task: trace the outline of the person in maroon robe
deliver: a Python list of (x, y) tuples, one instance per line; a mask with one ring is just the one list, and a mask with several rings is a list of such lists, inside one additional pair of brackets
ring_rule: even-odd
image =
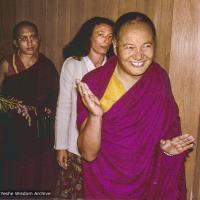
[(55, 157), (55, 153), (53, 148), (54, 140), (54, 119), (58, 90), (58, 74), (52, 61), (39, 52), (40, 38), (36, 25), (28, 21), (21, 21), (13, 28), (13, 44), (15, 48), (15, 52), (10, 56), (1, 62), (0, 77), (1, 95), (9, 97), (13, 97), (20, 101), (29, 108), (33, 110), (27, 110), (31, 118), (31, 124), (28, 124), (26, 117), (21, 116), (15, 111), (9, 112), (2, 116), (0, 120), (3, 136), (1, 148), (2, 175), (1, 184), (1, 190), (28, 191), (47, 191), (52, 192), (56, 183), (57, 173), (58, 168)]
[(171, 89), (169, 78), (165, 70), (158, 64), (153, 62), (156, 32), (153, 22), (146, 15), (136, 12), (131, 12), (123, 15), (117, 20), (114, 30), (114, 39), (113, 44), (116, 56), (112, 57), (104, 66), (86, 74), (82, 81), (76, 81), (80, 95), (78, 99), (78, 113), (77, 124), (79, 129), (78, 146), (83, 158), (83, 177), (84, 199), (105, 199), (150, 200), (186, 200), (186, 191), (184, 169), (185, 151), (193, 146), (194, 139), (188, 135), (181, 135), (181, 130), (177, 104), (174, 99)]

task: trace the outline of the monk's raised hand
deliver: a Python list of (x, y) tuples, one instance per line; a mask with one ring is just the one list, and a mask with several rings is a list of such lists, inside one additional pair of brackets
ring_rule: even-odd
[(183, 134), (183, 135), (175, 137), (170, 140), (161, 140), (160, 142), (160, 146), (164, 153), (171, 155), (177, 155), (185, 151), (193, 148), (194, 146), (194, 142), (195, 140), (193, 136), (188, 134)]
[(91, 114), (95, 116), (101, 116), (103, 115), (103, 111), (101, 107), (99, 99), (95, 96), (89, 88), (87, 84), (82, 82), (78, 80), (76, 82), (78, 91), (80, 94), (83, 102), (85, 106), (86, 106), (90, 113)]

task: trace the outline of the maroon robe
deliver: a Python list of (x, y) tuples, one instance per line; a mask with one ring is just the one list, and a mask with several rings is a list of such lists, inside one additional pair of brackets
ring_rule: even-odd
[[(8, 75), (3, 84), (3, 95), (13, 97), (23, 102), (23, 104), (36, 107), (37, 113), (37, 117), (33, 111), (31, 114), (31, 126), (28, 126), (27, 120), (26, 120), (14, 111), (8, 113), (1, 118), (1, 123), (3, 127), (3, 144), (1, 148), (2, 152), (2, 168), (3, 172), (2, 187), (5, 190), (35, 190), (39, 191), (44, 190), (52, 191), (56, 183), (57, 173), (57, 165), (55, 153), (53, 148), (54, 140), (54, 132), (53, 127), (54, 123), (53, 119), (55, 115), (55, 111), (58, 89), (58, 74), (52, 62), (40, 53), (37, 61), (34, 65), (27, 69), (23, 66), (23, 64), (16, 53), (16, 64), (20, 73), (15, 73), (13, 66), (12, 57), (7, 59), (9, 63)], [(44, 120), (45, 113), (44, 109), (46, 107), (52, 110), (51, 119), (45, 121)]]

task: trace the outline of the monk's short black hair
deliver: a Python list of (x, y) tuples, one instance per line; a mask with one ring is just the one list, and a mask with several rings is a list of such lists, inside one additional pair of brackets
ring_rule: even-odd
[(129, 12), (124, 14), (119, 17), (115, 24), (114, 31), (114, 37), (118, 39), (119, 33), (122, 27), (126, 24), (132, 23), (135, 22), (142, 22), (148, 25), (151, 30), (153, 35), (153, 39), (155, 40), (156, 36), (156, 31), (155, 26), (151, 19), (146, 15), (142, 13), (138, 12)]

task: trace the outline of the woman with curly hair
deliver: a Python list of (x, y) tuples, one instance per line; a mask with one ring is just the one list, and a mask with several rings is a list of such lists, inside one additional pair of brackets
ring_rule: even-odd
[(82, 177), (81, 158), (77, 146), (78, 131), (76, 125), (76, 116), (77, 110), (76, 106), (77, 102), (76, 79), (80, 79), (88, 72), (103, 65), (111, 54), (112, 56), (112, 48), (111, 48), (113, 28), (114, 22), (108, 18), (100, 17), (93, 17), (85, 22), (70, 43), (65, 46), (63, 53), (66, 59), (62, 67), (60, 78), (60, 88), (57, 106), (55, 128), (55, 148), (57, 151), (57, 159), (58, 163), (63, 170), (61, 170), (61, 175), (58, 181), (57, 196), (68, 199), (73, 199), (82, 198)]

